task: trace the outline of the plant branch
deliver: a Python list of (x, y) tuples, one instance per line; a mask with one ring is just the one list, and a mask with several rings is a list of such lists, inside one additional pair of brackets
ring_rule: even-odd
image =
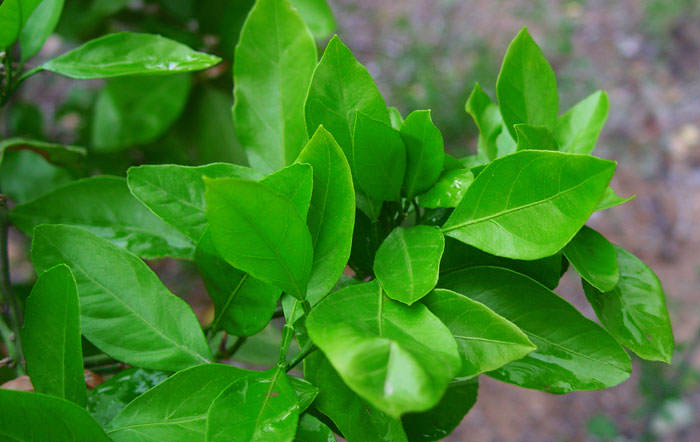
[(238, 337), (232, 346), (228, 349), (226, 349), (218, 354), (216, 359), (221, 360), (225, 360), (233, 357), (236, 353), (246, 341), (248, 337), (242, 336), (244, 337)]
[(23, 360), (23, 356), (20, 337), (20, 329), (22, 321), (20, 306), (18, 301), (13, 292), (11, 284), (9, 262), (8, 247), (9, 214), (7, 206), (7, 199), (4, 195), (0, 194), (0, 292), (2, 295), (1, 299), (8, 303), (11, 333), (8, 335), (8, 330), (2, 330), (3, 337), (8, 347), (8, 351), (15, 362), (16, 371), (18, 375), (24, 375)]
[(318, 349), (310, 340), (301, 351), (287, 364), (286, 369), (287, 372), (291, 370), (295, 367), (301, 362), (310, 354), (314, 352), (314, 351)]

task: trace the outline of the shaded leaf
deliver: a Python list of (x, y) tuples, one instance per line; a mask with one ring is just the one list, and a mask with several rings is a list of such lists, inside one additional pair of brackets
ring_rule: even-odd
[(432, 121), (430, 110), (416, 110), (407, 116), (401, 127), (400, 133), (405, 145), (406, 153), (406, 169), (404, 179), (404, 189), (408, 198), (412, 198), (417, 194), (428, 190), (438, 179), (443, 169), (444, 157), (444, 145), (442, 136), (439, 130)]
[(620, 275), (615, 250), (612, 244), (599, 233), (585, 225), (563, 250), (564, 255), (583, 279), (601, 291), (610, 291), (617, 285)]
[(19, 42), (21, 50), (21, 60), (25, 61), (38, 54), (45, 42), (51, 34), (58, 23), (64, 4), (64, 0), (42, 0), (28, 18), (25, 25), (21, 31), (19, 37)]
[(336, 442), (337, 440), (333, 432), (322, 422), (310, 414), (303, 414), (300, 419), (296, 434), (294, 440), (296, 442)]
[(308, 164), (295, 163), (279, 170), (263, 178), (260, 182), (279, 194), (285, 196), (293, 203), (302, 219), (306, 220), (311, 201), (313, 188), (313, 174), (312, 167)]
[(540, 126), (534, 126), (526, 124), (517, 124), (514, 126), (517, 136), (517, 141), (516, 150), (534, 149), (539, 150), (559, 150), (559, 147), (553, 135), (548, 128)]
[(418, 195), (417, 200), (421, 207), (430, 208), (446, 207), (449, 208), (457, 207), (464, 196), (468, 187), (470, 186), (474, 179), (472, 172), (467, 169), (459, 169), (448, 170), (444, 171), (436, 183), (425, 193)]

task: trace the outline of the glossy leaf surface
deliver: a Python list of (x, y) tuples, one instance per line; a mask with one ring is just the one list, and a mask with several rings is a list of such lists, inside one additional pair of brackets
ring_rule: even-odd
[(250, 163), (257, 170), (269, 173), (293, 162), (307, 140), (307, 133), (304, 121), (304, 104), (311, 77), (316, 64), (316, 46), (313, 38), (299, 14), (287, 0), (258, 0), (248, 16), (235, 51), (234, 78), (234, 91), (235, 101), (233, 115), (238, 137), (245, 149)]
[(608, 98), (606, 93), (602, 91), (597, 91), (578, 103), (563, 115), (558, 118), (555, 133), (556, 138), (561, 145), (561, 151), (584, 154), (592, 154), (599, 134), (604, 124), (608, 114), (609, 104)]
[(440, 131), (434, 124), (429, 110), (417, 110), (408, 115), (402, 125), (400, 132), (405, 145), (406, 153), (406, 169), (404, 179), (404, 189), (408, 198), (412, 198), (417, 194), (428, 190), (438, 179), (443, 169), (444, 155), (444, 143)]
[(107, 176), (97, 176), (72, 182), (40, 197), (30, 202), (16, 206), (11, 213), (12, 223), (27, 235), (31, 235), (34, 227), (40, 224), (63, 224), (82, 227), (143, 258), (175, 257), (188, 258), (192, 256), (194, 246), (192, 242), (157, 217), (130, 194), (123, 178)]
[(76, 280), (80, 298), (81, 326), (83, 335), (104, 352), (119, 360), (139, 367), (170, 370), (177, 370), (208, 361), (211, 356), (197, 319), (189, 306), (181, 299), (172, 294), (141, 259), (84, 229), (78, 227), (62, 225), (42, 225), (35, 228), (32, 246), (32, 260), (38, 272), (45, 270), (58, 264), (65, 264), (70, 267)]
[(620, 278), (616, 288), (603, 293), (587, 283), (583, 283), (586, 296), (601, 322), (617, 341), (644, 359), (662, 361), (670, 363), (674, 349), (674, 340), (663, 289), (659, 280), (650, 268), (634, 255), (618, 246), (614, 246), (617, 261), (619, 266)]
[(525, 150), (495, 160), (482, 171), (468, 189), (460, 204), (444, 225), (443, 230), (446, 234), (489, 253), (515, 259), (536, 259), (552, 255), (568, 243), (593, 212), (612, 176), (616, 166), (614, 162), (587, 156), (548, 151), (537, 151)]
[(44, 393), (68, 400), (82, 406), (86, 404), (86, 390), (83, 369), (83, 363), (81, 343), (80, 312), (76, 283), (69, 268), (63, 264), (48, 269), (40, 275), (25, 303), (24, 320), (21, 336), (28, 372), (35, 390), (40, 393)]
[(410, 305), (423, 297), (434, 288), (438, 280), (439, 268), (445, 242), (442, 234), (437, 227), (419, 225), (407, 228), (398, 227), (393, 230), (377, 250), (373, 268), (378, 281), (388, 297), (404, 303)]
[(322, 422), (315, 417), (309, 414), (303, 414), (300, 419), (294, 441), (297, 442), (336, 442), (337, 440), (333, 432)]
[(612, 244), (599, 233), (584, 225), (563, 251), (564, 255), (582, 278), (602, 292), (611, 290), (618, 284), (620, 274), (616, 257), (616, 252)]
[(19, 38), (19, 42), (21, 50), (21, 60), (25, 61), (36, 55), (41, 49), (47, 39), (51, 34), (58, 23), (64, 4), (64, 0), (42, 0), (28, 17), (25, 24), (20, 33)]
[(44, 63), (41, 68), (75, 79), (84, 79), (107, 78), (131, 75), (170, 74), (201, 70), (216, 64), (221, 60), (215, 56), (195, 51), (182, 44), (157, 35), (127, 32), (120, 32), (106, 35), (87, 42), (81, 46)]
[(420, 303), (410, 307), (386, 298), (376, 280), (363, 284), (353, 285), (330, 294), (316, 306), (306, 320), (306, 325), (310, 338), (325, 354), (348, 386), (379, 409), (396, 418), (406, 412), (427, 410), (438, 402), (448, 383), (459, 369), (460, 363), (455, 342), (447, 328)]
[(566, 393), (579, 390), (593, 390), (615, 386), (628, 378), (631, 370), (629, 356), (602, 327), (580, 314), (572, 305), (532, 279), (509, 270), (493, 267), (476, 267), (452, 273), (441, 279), (440, 286), (457, 292), (487, 306), (497, 314), (511, 321), (524, 332), (537, 349), (524, 358), (510, 363), (488, 374), (497, 379), (527, 388), (537, 389), (553, 393)]
[(441, 207), (448, 208), (452, 208), (456, 207), (464, 196), (468, 187), (470, 186), (474, 179), (472, 172), (467, 169), (459, 169), (448, 170), (444, 171), (438, 180), (429, 190), (422, 194), (418, 195), (417, 200), (421, 207), (430, 208), (437, 208)]

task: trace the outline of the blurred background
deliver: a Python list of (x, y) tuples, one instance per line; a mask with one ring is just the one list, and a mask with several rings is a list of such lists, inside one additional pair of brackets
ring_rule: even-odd
[[(700, 432), (700, 0), (496, 0), (484, 1), (430, 0), (328, 0), (336, 21), (316, 19), (313, 30), (322, 48), (333, 28), (368, 68), (388, 102), (405, 114), (414, 109), (430, 109), (450, 152), (461, 157), (476, 150), (476, 129), (463, 104), (476, 81), (493, 97), (498, 70), (507, 44), (526, 25), (557, 73), (562, 111), (599, 88), (609, 92), (610, 112), (595, 154), (620, 162), (612, 185), (620, 195), (638, 195), (631, 203), (593, 215), (591, 225), (647, 262), (658, 274), (666, 290), (678, 349), (672, 366), (636, 360), (632, 379), (616, 388), (600, 392), (577, 392), (562, 397), (521, 389), (482, 377), (478, 403), (448, 441), (699, 441)], [(156, 162), (199, 164), (216, 161), (246, 162), (230, 120), (232, 49), (252, 0), (163, 0), (159, 1), (101, 0), (68, 0), (56, 31), (29, 67), (98, 35), (125, 29), (159, 33), (223, 57), (224, 63), (206, 72), (160, 82), (156, 89), (147, 78), (131, 78), (99, 82), (78, 82), (43, 73), (29, 79), (12, 102), (0, 129), (4, 135), (27, 136), (89, 147), (88, 172), (122, 174), (130, 164)], [(70, 172), (49, 164), (31, 151), (8, 152), (0, 170), (0, 187), (18, 204), (75, 178)], [(186, 263), (164, 260), (150, 263), (172, 290), (190, 301), (204, 322), (212, 311), (195, 269)], [(35, 276), (26, 255), (28, 241), (14, 230), (11, 236), (12, 279), (20, 293), (27, 293)], [(594, 317), (576, 277), (568, 273), (557, 290), (589, 317)], [(254, 363), (263, 363), (258, 354), (277, 336), (271, 328), (241, 351)]]

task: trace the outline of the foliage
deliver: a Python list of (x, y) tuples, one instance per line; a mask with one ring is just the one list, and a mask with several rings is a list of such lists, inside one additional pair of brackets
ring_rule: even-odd
[[(497, 104), (477, 83), (465, 106), (480, 131), (478, 154), (459, 158), (444, 153), (443, 139), (428, 110), (416, 110), (404, 118), (386, 104), (368, 72), (336, 35), (330, 39), (319, 60), (314, 37), (324, 39), (334, 23), (324, 0), (258, 0), (248, 14), (235, 50), (218, 53), (225, 58), (235, 57), (233, 122), (252, 168), (227, 162), (133, 165), (123, 177), (103, 175), (134, 163), (129, 155), (113, 153), (152, 142), (170, 130), (176, 151), (181, 137), (207, 138), (204, 121), (229, 111), (221, 101), (186, 106), (196, 72), (217, 65), (221, 58), (189, 48), (190, 35), (176, 40), (146, 33), (124, 32), (101, 36), (27, 71), (12, 56), (12, 45), (19, 37), (20, 61), (30, 57), (56, 24), (62, 2), (3, 1), (0, 11), (0, 42), (4, 48), (3, 105), (25, 79), (43, 70), (77, 79), (111, 78), (99, 92), (88, 150), (14, 136), (0, 143), (0, 153), (31, 152), (65, 173), (69, 182), (18, 199), (10, 212), (2, 202), (3, 228), (9, 221), (32, 239), (31, 257), (39, 278), (22, 308), (7, 279), (2, 293), (10, 314), (0, 330), (17, 375), (27, 369), (37, 393), (0, 391), (2, 432), (17, 440), (66, 440), (53, 429), (70, 430), (74, 440), (209, 440), (334, 440), (337, 433), (348, 440), (429, 441), (447, 436), (475, 404), (480, 374), (519, 386), (558, 394), (614, 387), (628, 378), (632, 369), (626, 348), (645, 359), (669, 362), (675, 349), (663, 289), (650, 267), (584, 224), (594, 212), (626, 202), (608, 186), (617, 164), (591, 155), (609, 109), (605, 92), (596, 92), (560, 116), (555, 73), (525, 28), (507, 49), (496, 85)], [(216, 308), (212, 323), (202, 327), (190, 307), (167, 288), (144, 260), (168, 257), (195, 263)], [(581, 275), (583, 288), (601, 324), (588, 319), (553, 291), (569, 264)], [(197, 16), (203, 26), (221, 31), (221, 41), (234, 42), (239, 35), (198, 2), (167, 2), (175, 17)], [(86, 394), (81, 371), (89, 356), (116, 363), (118, 374)], [(278, 336), (273, 358), (261, 371), (219, 363), (244, 360), (244, 348), (256, 349), (264, 362), (270, 333)], [(174, 121), (190, 112), (203, 112), (192, 132)], [(204, 157), (226, 162), (232, 153), (200, 153)], [(85, 14), (111, 14), (95, 2)], [(91, 32), (76, 20), (75, 34)]]

